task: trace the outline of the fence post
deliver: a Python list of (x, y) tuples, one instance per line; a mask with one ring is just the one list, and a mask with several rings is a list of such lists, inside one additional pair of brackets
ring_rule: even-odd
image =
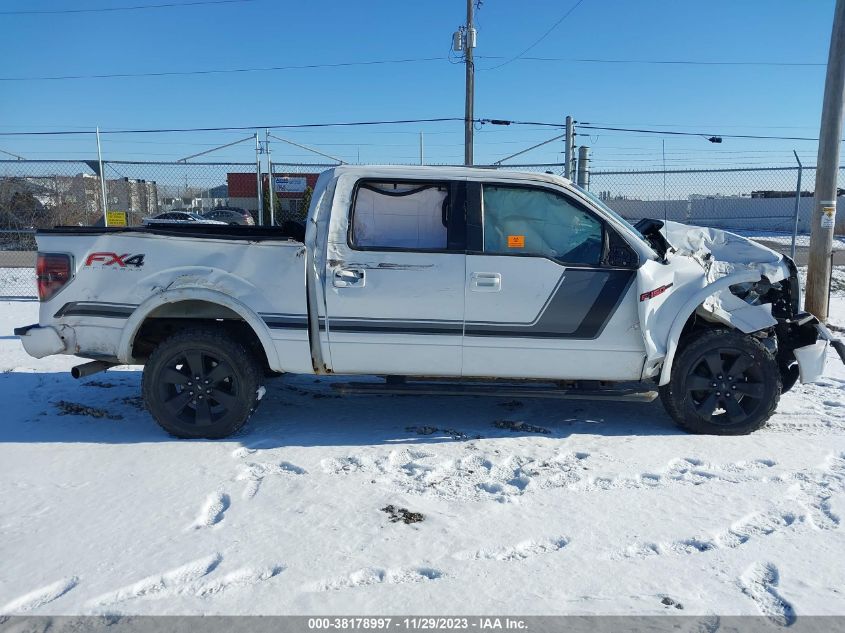
[(257, 189), (257, 218), (259, 227), (264, 225), (263, 218), (263, 206), (262, 183), (260, 155), (260, 143), (257, 131), (255, 134), (256, 152), (256, 167)]
[(791, 253), (790, 257), (794, 260), (796, 255), (796, 243), (799, 221), (800, 205), (802, 181), (802, 174), (803, 166), (797, 153), (794, 149), (793, 152), (798, 165), (795, 208), (794, 215), (794, 222), (791, 245)]
[(578, 153), (577, 178), (577, 185), (585, 190), (589, 190), (589, 180), (590, 176), (589, 167), (589, 147), (580, 145)]
[(268, 188), (269, 202), (270, 226), (275, 226), (275, 197), (273, 171), (270, 144), (269, 138), (270, 138), (269, 128), (266, 131), (266, 136), (265, 147), (267, 155), (268, 173)]
[(100, 177), (101, 190), (102, 208), (104, 226), (108, 226), (107, 205), (106, 177), (105, 176), (101, 149), (99, 128), (97, 125), (96, 130), (96, 137)]

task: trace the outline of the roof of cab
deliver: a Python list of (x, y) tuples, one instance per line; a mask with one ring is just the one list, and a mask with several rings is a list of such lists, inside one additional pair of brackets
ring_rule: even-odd
[(350, 174), (361, 177), (382, 178), (419, 178), (436, 179), (463, 178), (473, 180), (503, 179), (553, 183), (558, 185), (571, 186), (571, 181), (559, 175), (540, 172), (528, 172), (488, 167), (438, 166), (378, 165), (342, 165), (332, 168), (335, 176)]

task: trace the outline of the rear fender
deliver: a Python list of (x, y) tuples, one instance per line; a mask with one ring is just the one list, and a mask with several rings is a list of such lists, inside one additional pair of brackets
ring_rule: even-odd
[(127, 320), (122, 333), (117, 356), (122, 363), (131, 364), (135, 360), (132, 356), (132, 347), (136, 336), (142, 325), (151, 313), (162, 305), (177, 303), (183, 301), (202, 301), (222, 306), (231, 310), (240, 316), (256, 334), (264, 350), (270, 368), (276, 371), (281, 370), (277, 351), (266, 325), (260, 317), (243, 303), (231, 296), (219, 291), (207, 288), (181, 287), (153, 295), (141, 304)]

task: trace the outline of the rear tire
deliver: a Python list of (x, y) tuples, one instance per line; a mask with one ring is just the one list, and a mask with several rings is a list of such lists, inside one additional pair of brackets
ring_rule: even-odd
[(147, 409), (162, 428), (176, 437), (194, 439), (198, 438), (219, 439), (231, 435), (244, 425), (254, 410), (258, 400), (258, 390), (261, 384), (261, 369), (255, 357), (244, 345), (222, 332), (212, 328), (198, 327), (183, 330), (165, 339), (154, 350), (143, 370), (142, 391)]
[(758, 339), (737, 331), (718, 328), (700, 333), (680, 350), (674, 361), (669, 383), (660, 388), (660, 395), (666, 410), (681, 427), (692, 433), (720, 435), (744, 435), (763, 427), (777, 406), (781, 391), (781, 372), (775, 357)]

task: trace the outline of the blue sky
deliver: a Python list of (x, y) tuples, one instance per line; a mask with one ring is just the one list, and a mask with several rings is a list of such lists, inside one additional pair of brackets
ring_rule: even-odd
[[(0, 131), (226, 126), (463, 116), (464, 67), (447, 61), (452, 31), (464, 21), (464, 0), (324, 2), (258, 1), (116, 12), (42, 15), (2, 15), (3, 36), (0, 40), (0, 74), (3, 78), (217, 69), (435, 57), (434, 61), (385, 65), (192, 76), (0, 82)], [(593, 124), (731, 134), (817, 137), (824, 78), (824, 66), (710, 66), (577, 63), (569, 61), (518, 60), (497, 69), (484, 70), (524, 50), (575, 4), (575, 0), (485, 0), (478, 14), (476, 116), (562, 123), (566, 113)], [(826, 63), (834, 0), (587, 0), (526, 56), (564, 59), (671, 60)], [(663, 140), (668, 163), (674, 167), (791, 164), (793, 146), (810, 165), (815, 162), (816, 142), (727, 139), (719, 146), (697, 137), (684, 138), (595, 131), (578, 139), (591, 147), (596, 168), (659, 167)], [(350, 129), (288, 130), (277, 134), (354, 162), (416, 162), (419, 131), (425, 132), (427, 161), (453, 163), (463, 160), (461, 122)], [(107, 159), (174, 160), (248, 135), (241, 132), (106, 136), (103, 148)], [(491, 162), (559, 133), (553, 129), (521, 126), (485, 127), (476, 135), (476, 162)], [(92, 137), (0, 137), (0, 149), (32, 158), (91, 158), (96, 151)], [(0, 11), (112, 7), (156, 3), (164, 0), (3, 0)], [(248, 143), (209, 155), (208, 160), (253, 161), (255, 148)], [(525, 162), (560, 162), (563, 143), (555, 143), (520, 157)], [(276, 160), (312, 159), (303, 151), (277, 143), (272, 146)]]

